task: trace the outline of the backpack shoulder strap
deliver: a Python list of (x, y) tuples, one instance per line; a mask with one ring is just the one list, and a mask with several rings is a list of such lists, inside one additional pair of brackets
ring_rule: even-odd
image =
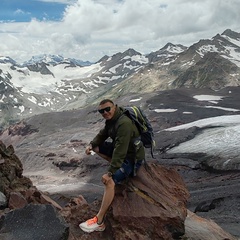
[(137, 127), (140, 132), (140, 134), (145, 131), (147, 131), (147, 128), (146, 121), (141, 110), (141, 109), (136, 106), (133, 106), (129, 107), (125, 107), (125, 111), (126, 115), (132, 119), (135, 123)]

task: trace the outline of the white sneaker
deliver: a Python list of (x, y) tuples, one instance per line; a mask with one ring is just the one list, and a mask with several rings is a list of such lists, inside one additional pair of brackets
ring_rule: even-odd
[(90, 232), (99, 231), (104, 231), (105, 229), (105, 225), (104, 223), (98, 224), (98, 219), (96, 215), (94, 218), (87, 220), (87, 221), (80, 224), (79, 225), (80, 228), (85, 232), (92, 233)]

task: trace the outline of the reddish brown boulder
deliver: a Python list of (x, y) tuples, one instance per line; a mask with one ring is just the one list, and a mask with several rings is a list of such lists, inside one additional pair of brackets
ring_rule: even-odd
[(11, 192), (9, 197), (8, 206), (11, 209), (15, 209), (22, 208), (28, 204), (27, 200), (24, 197), (20, 192)]
[(69, 240), (74, 239), (137, 239), (149, 239), (167, 240), (176, 239), (185, 234), (184, 222), (187, 215), (186, 203), (189, 196), (188, 192), (181, 177), (175, 170), (166, 168), (156, 164), (150, 164), (146, 170), (143, 166), (138, 172), (138, 176), (121, 185), (116, 188), (116, 195), (109, 211), (106, 217), (106, 221), (107, 229), (102, 233), (96, 232), (89, 234), (89, 238), (79, 229), (78, 224), (83, 221), (94, 216), (99, 208), (99, 201), (89, 206), (88, 204), (72, 206), (70, 209), (68, 208), (69, 215), (66, 214), (66, 207), (64, 211), (65, 217), (71, 224), (70, 236)]
[[(156, 164), (149, 164), (147, 169), (142, 167), (139, 172), (137, 177), (130, 180), (127, 185), (117, 190), (116, 197), (112, 205), (113, 223), (112, 223), (115, 239), (139, 239), (144, 236), (144, 239), (175, 239), (184, 234), (184, 222), (187, 215), (186, 205), (189, 195), (183, 181), (180, 176), (175, 170), (166, 168)], [(138, 237), (135, 236), (137, 232)]]

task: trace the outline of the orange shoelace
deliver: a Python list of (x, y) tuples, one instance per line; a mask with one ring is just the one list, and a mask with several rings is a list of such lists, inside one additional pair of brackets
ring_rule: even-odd
[(87, 225), (91, 225), (97, 223), (98, 221), (98, 219), (96, 215), (94, 218), (87, 220)]

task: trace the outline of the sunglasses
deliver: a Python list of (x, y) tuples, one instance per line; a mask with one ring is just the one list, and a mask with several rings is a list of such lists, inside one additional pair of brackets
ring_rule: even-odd
[(104, 111), (108, 112), (112, 109), (111, 108), (110, 106), (102, 109), (98, 109), (98, 112), (102, 114), (104, 113)]

